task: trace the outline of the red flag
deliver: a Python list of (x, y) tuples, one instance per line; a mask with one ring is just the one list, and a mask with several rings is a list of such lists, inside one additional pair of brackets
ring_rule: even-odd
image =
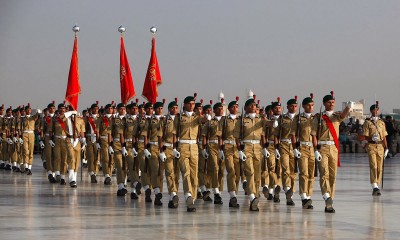
[(136, 95), (133, 83), (133, 80), (127, 56), (125, 50), (124, 43), (124, 39), (122, 35), (121, 38), (120, 59), (120, 77), (121, 97), (121, 102), (125, 104), (132, 98)]
[(71, 60), (69, 74), (68, 79), (68, 83), (65, 98), (66, 101), (69, 102), (73, 109), (76, 110), (78, 109), (78, 96), (81, 92), (79, 78), (78, 57), (78, 43), (77, 36), (75, 36), (74, 45)]
[(142, 96), (146, 98), (149, 102), (155, 103), (158, 96), (158, 92), (157, 87), (162, 84), (162, 81), (158, 63), (156, 52), (156, 46), (155, 37), (153, 37), (152, 40), (152, 45), (151, 56), (147, 72), (146, 77), (143, 88)]

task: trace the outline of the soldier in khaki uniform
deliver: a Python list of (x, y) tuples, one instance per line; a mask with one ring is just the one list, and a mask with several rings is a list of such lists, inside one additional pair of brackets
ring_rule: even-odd
[(74, 132), (75, 130), (75, 133), (73, 133), (73, 137), (71, 140), (73, 151), (73, 153), (72, 158), (69, 159), (68, 164), (68, 175), (69, 183), (71, 188), (76, 188), (77, 186), (77, 172), (78, 174), (81, 158), (81, 153), (82, 149), (85, 149), (87, 145), (85, 136), (85, 132), (86, 132), (84, 119), (75, 115), (75, 116), (72, 117), (72, 124), (76, 125), (72, 127)]
[(282, 183), (286, 196), (286, 204), (290, 206), (294, 206), (295, 204), (292, 198), (294, 190), (296, 174), (294, 172), (294, 158), (292, 144), (290, 136), (292, 124), (294, 118), (296, 114), (297, 108), (297, 96), (293, 99), (288, 100), (287, 105), (288, 112), (282, 115), (279, 121), (279, 126), (275, 130), (275, 141), (276, 149), (279, 149), (279, 152), (275, 152), (276, 156), (280, 159), (282, 170)]
[(42, 118), (42, 122), (40, 126), (41, 140), (39, 143), (40, 147), (45, 150), (46, 167), (47, 169), (48, 179), (50, 183), (56, 183), (56, 179), (54, 177), (55, 172), (54, 167), (54, 154), (53, 152), (54, 150), (52, 146), (51, 147), (49, 141), (51, 140), (52, 132), (52, 127), (54, 119), (55, 111), (55, 107), (54, 103), (51, 103), (47, 105), (48, 113)]
[[(109, 152), (109, 142), (111, 141), (112, 119), (112, 115), (113, 109), (112, 104), (107, 104), (105, 107), (105, 114), (101, 117), (99, 131), (99, 137), (97, 140), (97, 150), (100, 143), (100, 156), (103, 174), (105, 179), (104, 182), (105, 185), (111, 185), (111, 179), (110, 174), (112, 173), (113, 163), (113, 156)], [(97, 179), (96, 176), (98, 171), (98, 167), (97, 163), (92, 164), (93, 169), (88, 168), (89, 173), (91, 177), (91, 183), (97, 183)]]
[(3, 142), (5, 142), (6, 136), (5, 138), (5, 134), (3, 134), (3, 128), (4, 110), (4, 105), (1, 105), (0, 108), (0, 169), (4, 169), (5, 164), (3, 160)]
[(311, 133), (312, 127), (312, 123), (314, 119), (313, 111), (314, 105), (313, 96), (309, 97), (303, 98), (302, 105), (304, 112), (294, 118), (292, 125), (291, 131), (292, 147), (293, 147), (295, 156), (300, 160), (298, 160), (299, 176), (299, 192), (302, 202), (302, 207), (305, 209), (313, 209), (311, 197), (313, 192), (314, 178), (315, 164), (314, 149), (312, 143), (312, 138)]
[(370, 107), (371, 117), (369, 120), (365, 120), (363, 127), (363, 131), (365, 138), (363, 144), (366, 149), (368, 153), (370, 170), (370, 182), (373, 189), (372, 194), (374, 196), (380, 196), (381, 194), (379, 187), (382, 179), (383, 166), (383, 162), (389, 152), (388, 147), (386, 140), (387, 133), (384, 121), (379, 118), (379, 109), (378, 102)]
[(259, 201), (259, 187), (261, 179), (261, 163), (262, 155), (267, 150), (263, 147), (265, 143), (264, 133), (263, 131), (266, 124), (266, 119), (262, 118), (256, 114), (256, 104), (253, 99), (248, 99), (245, 103), (245, 113), (241, 119), (236, 125), (234, 135), (236, 140), (236, 144), (239, 152), (239, 159), (243, 162), (247, 183), (248, 181), (246, 192), (248, 193), (250, 202), (250, 211), (259, 211), (258, 205)]
[(72, 125), (70, 117), (74, 114), (76, 114), (76, 111), (70, 111), (66, 112), (66, 107), (64, 103), (58, 104), (58, 116), (55, 116), (54, 119), (52, 129), (53, 134), (52, 138), (49, 142), (51, 146), (54, 146), (54, 168), (57, 182), (60, 182), (60, 185), (66, 185), (65, 177), (67, 170), (67, 162), (70, 162), (73, 156), (73, 152), (71, 140), (72, 134)]
[(2, 151), (4, 164), (3, 165), (3, 169), (8, 170), (6, 171), (11, 171), (11, 165), (10, 163), (12, 152), (13, 147), (12, 132), (11, 133), (13, 120), (12, 111), (12, 107), (11, 107), (6, 110), (6, 115), (3, 119), (2, 128), (3, 132), (3, 136), (5, 136), (5, 140), (6, 140), (2, 145)]
[(136, 149), (137, 147), (137, 142), (138, 122), (138, 108), (137, 103), (131, 103), (126, 106), (127, 110), (127, 114), (125, 118), (125, 127), (124, 134), (126, 146), (128, 153), (126, 157), (126, 161), (128, 165), (128, 175), (131, 182), (131, 199), (138, 199), (137, 188), (140, 192), (141, 185), (139, 177), (139, 164), (137, 158), (138, 153)]
[(174, 125), (173, 124), (176, 117), (178, 113), (178, 105), (176, 101), (171, 101), (168, 105), (169, 114), (165, 115), (163, 126), (163, 148), (162, 148), (164, 152), (166, 157), (166, 161), (164, 163), (165, 173), (167, 186), (169, 195), (169, 199), (168, 208), (177, 208), (179, 204), (179, 198), (177, 194), (179, 185), (179, 169), (178, 162), (173, 153), (173, 129)]
[(15, 172), (21, 172), (20, 168), (21, 170), (22, 168), (22, 172), (25, 172), (25, 167), (27, 170), (28, 166), (24, 164), (24, 159), (22, 155), (23, 150), (23, 146), (22, 131), (21, 132), (22, 124), (22, 120), (25, 116), (25, 109), (20, 107), (17, 107), (19, 108), (13, 110), (13, 121), (11, 129), (14, 144), (12, 145), (13, 147), (11, 158), (12, 166), (12, 170)]
[(229, 115), (225, 116), (223, 120), (222, 138), (223, 148), (225, 159), (225, 163), (227, 174), (227, 182), (228, 192), (230, 196), (229, 207), (238, 208), (239, 206), (236, 195), (238, 191), (238, 186), (241, 176), (240, 168), (241, 168), (238, 156), (235, 139), (234, 132), (238, 119), (237, 115), (238, 113), (238, 101), (231, 101), (228, 105)]
[(126, 145), (124, 135), (125, 123), (125, 119), (126, 109), (125, 104), (119, 103), (117, 106), (118, 115), (113, 118), (112, 125), (111, 141), (109, 143), (109, 153), (113, 156), (115, 163), (117, 171), (117, 183), (118, 185), (117, 196), (125, 196), (127, 192), (125, 187), (125, 183), (127, 172), (127, 165), (125, 157), (129, 155), (126, 149)]
[[(270, 169), (270, 165), (274, 167), (272, 174), (275, 172), (275, 161), (274, 144), (275, 144), (274, 140), (275, 138), (274, 133), (274, 129), (272, 126), (272, 124), (275, 120), (272, 119), (273, 115), (272, 107), (273, 106), (269, 105), (265, 107), (265, 114), (268, 123), (265, 127), (264, 134), (266, 139), (265, 143), (267, 151), (264, 157), (264, 161), (266, 161), (266, 167), (264, 163), (264, 165), (261, 169), (261, 184), (263, 187), (262, 191), (264, 196), (268, 200), (272, 200), (273, 198), (274, 186), (273, 182), (277, 182), (270, 178), (272, 178), (269, 173)], [(276, 173), (275, 178), (276, 180)]]
[[(84, 118), (85, 120), (85, 126), (87, 142), (86, 152), (88, 169), (89, 174), (91, 177), (91, 182), (96, 184), (97, 180), (96, 175), (98, 171), (98, 164), (101, 147), (100, 127), (102, 120), (98, 113), (99, 109), (97, 102), (91, 105), (90, 111), (90, 115)], [(110, 176), (105, 176), (104, 185), (111, 185), (111, 180)], [(106, 135), (106, 140), (108, 143), (108, 135)]]
[[(199, 146), (198, 169), (198, 176), (199, 192), (201, 195), (196, 197), (202, 199), (206, 202), (211, 202), (212, 198), (210, 197), (211, 191), (210, 192), (211, 184), (211, 178), (210, 174), (211, 172), (208, 157), (206, 158), (204, 157), (203, 150), (205, 149), (202, 143), (203, 138), (199, 133), (198, 148)], [(201, 122), (200, 129), (200, 133), (202, 133), (207, 127), (207, 123), (211, 120), (212, 116), (212, 109), (210, 104), (202, 106), (202, 111), (200, 116)], [(195, 112), (197, 113), (196, 109), (199, 109), (195, 107)], [(201, 103), (196, 104), (202, 104)]]
[[(338, 140), (339, 126), (354, 105), (354, 102), (348, 102), (346, 108), (341, 112), (334, 112), (335, 100), (332, 91), (331, 94), (324, 96), (323, 103), (325, 110), (322, 114), (321, 118), (314, 118), (311, 135), (313, 136), (313, 143), (314, 149), (318, 149), (314, 153), (316, 161), (319, 161), (320, 183), (321, 191), (326, 205), (325, 212), (334, 213), (333, 202), (335, 191), (336, 178), (339, 154), (339, 145)], [(321, 125), (318, 130), (318, 125), (319, 119), (321, 119)]]
[(35, 140), (35, 132), (34, 134), (35, 127), (35, 123), (38, 119), (41, 112), (39, 108), (34, 116), (31, 115), (32, 111), (30, 105), (28, 104), (29, 105), (25, 107), (25, 111), (26, 115), (22, 118), (21, 119), (21, 134), (23, 145), (23, 156), (25, 167), (27, 167), (27, 175), (32, 175), (32, 171), (31, 171), (33, 160), (33, 155)]
[[(194, 113), (195, 101), (194, 97), (189, 96), (184, 99), (184, 111), (179, 116), (175, 117), (174, 124), (174, 129), (173, 133), (174, 137), (174, 147), (173, 152), (175, 157), (179, 159), (179, 166), (182, 176), (184, 194), (188, 212), (195, 212), (194, 200), (196, 196), (198, 184), (198, 146), (197, 142), (201, 120), (200, 116)], [(177, 148), (178, 142), (179, 140), (179, 148)]]
[(220, 190), (222, 190), (223, 185), (224, 167), (225, 169), (224, 161), (225, 157), (222, 148), (222, 125), (223, 121), (221, 121), (222, 117), (223, 109), (222, 103), (218, 103), (214, 104), (213, 109), (214, 113), (214, 117), (207, 121), (203, 130), (202, 134), (203, 140), (202, 142), (203, 146), (202, 155), (204, 159), (207, 159), (207, 171), (210, 177), (211, 181), (211, 187), (214, 193), (214, 204), (223, 204), (222, 199), (220, 194)]

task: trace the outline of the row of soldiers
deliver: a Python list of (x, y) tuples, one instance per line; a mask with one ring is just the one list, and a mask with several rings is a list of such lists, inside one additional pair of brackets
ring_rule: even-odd
[[(299, 111), (297, 97), (287, 101), (287, 113), (283, 113), (280, 98), (265, 108), (265, 113), (261, 114), (255, 97), (246, 101), (240, 116), (238, 100), (230, 101), (224, 114), (224, 102), (202, 106), (202, 102), (195, 103), (195, 96), (187, 96), (183, 102), (183, 109), (179, 112), (177, 99), (168, 104), (168, 115), (162, 115), (165, 102), (147, 103), (140, 106), (136, 103), (125, 105), (121, 103), (117, 105), (115, 115), (112, 104), (105, 105), (104, 114), (100, 115), (98, 103), (92, 105), (87, 116), (79, 117), (75, 111), (67, 111), (65, 104), (59, 104), (57, 114), (53, 103), (48, 105), (46, 116), (41, 120), (39, 127), (41, 138), (40, 145), (44, 149), (49, 182), (66, 184), (65, 178), (68, 171), (68, 179), (71, 187), (76, 187), (76, 180), (82, 147), (86, 152), (88, 169), (92, 184), (97, 182), (98, 166), (96, 162), (100, 159), (104, 176), (104, 185), (111, 185), (111, 176), (114, 165), (117, 170), (117, 196), (125, 196), (128, 192), (125, 186), (126, 180), (130, 179), (131, 199), (137, 199), (143, 187), (146, 202), (153, 202), (151, 196), (153, 190), (155, 196), (154, 205), (162, 206), (163, 176), (165, 174), (169, 197), (168, 208), (177, 208), (179, 203), (178, 191), (179, 177), (181, 173), (187, 212), (196, 212), (194, 201), (198, 197), (210, 202), (211, 191), (214, 195), (214, 204), (222, 204), (221, 192), (224, 185), (224, 173), (226, 169), (228, 192), (230, 196), (229, 207), (239, 208), (236, 196), (240, 180), (250, 201), (250, 211), (257, 211), (261, 192), (267, 199), (277, 203), (280, 202), (280, 191), (284, 192), (287, 206), (295, 205), (292, 198), (295, 191), (295, 180), (299, 172), (299, 191), (303, 209), (313, 209), (312, 198), (315, 171), (319, 171), (321, 192), (325, 201), (325, 212), (331, 213), (335, 212), (333, 205), (337, 167), (339, 163), (339, 148), (337, 136), (339, 125), (349, 112), (354, 103), (350, 101), (342, 112), (334, 112), (335, 100), (332, 92), (323, 98), (324, 111), (320, 110), (320, 114), (313, 114), (314, 103), (313, 96), (304, 98), (301, 104), (304, 112)], [(379, 184), (381, 180), (381, 169), (386, 147), (384, 140), (386, 131), (377, 117), (378, 107), (376, 103), (371, 108), (372, 118), (364, 124), (365, 144), (369, 152), (371, 171), (370, 177), (374, 195), (380, 195)]]

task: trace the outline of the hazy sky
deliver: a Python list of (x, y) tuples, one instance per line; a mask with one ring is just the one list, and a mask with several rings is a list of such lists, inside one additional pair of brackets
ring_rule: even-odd
[(157, 28), (157, 52), (163, 83), (159, 88), (160, 98), (166, 98), (168, 102), (177, 96), (181, 101), (185, 96), (198, 92), (199, 98), (216, 100), (220, 90), (224, 91), (227, 102), (239, 95), (243, 101), (247, 89), (252, 89), (261, 101), (262, 106), (280, 97), (285, 101), (297, 94), (301, 100), (311, 92), (315, 93), (318, 110), (323, 96), (333, 89), (338, 102), (365, 98), (368, 108), (373, 103), (375, 94), (380, 101), (382, 110), (387, 111), (400, 107), (399, 99), (400, 85), (400, 1), (341, 0), (329, 1), (294, 1), (274, 0), (240, 1), (236, 0), (190, 1), (186, 0), (172, 1), (83, 1), (42, 1), (12, 1), (0, 0), (0, 80), (1, 86), (0, 103), (13, 107), (31, 102), (34, 107), (43, 107), (52, 100), (59, 102), (64, 99), (73, 44), (72, 26), (76, 23), (80, 26), (79, 41), (79, 57), (80, 79), (82, 92), (79, 101), (80, 111), (98, 99), (103, 106), (112, 100), (120, 101), (119, 76), (119, 34), (117, 29), (122, 23), (126, 28), (125, 45), (134, 80), (136, 95), (142, 100), (141, 95), (151, 49), (151, 34), (148, 29), (154, 24)]

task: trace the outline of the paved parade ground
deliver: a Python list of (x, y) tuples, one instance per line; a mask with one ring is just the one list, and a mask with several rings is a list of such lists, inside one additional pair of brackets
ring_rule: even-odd
[(180, 204), (178, 209), (167, 209), (168, 199), (165, 184), (164, 189), (163, 207), (158, 207), (145, 203), (143, 194), (136, 200), (131, 200), (128, 192), (126, 197), (116, 197), (115, 178), (112, 186), (104, 186), (101, 174), (98, 184), (91, 184), (87, 175), (87, 169), (84, 169), (83, 183), (78, 180), (78, 189), (72, 189), (67, 185), (49, 184), (39, 156), (35, 156), (32, 176), (0, 170), (0, 239), (154, 239), (296, 239), (400, 239), (400, 231), (398, 218), (400, 214), (400, 160), (398, 156), (386, 160), (382, 196), (371, 196), (372, 190), (369, 183), (369, 172), (367, 155), (363, 153), (341, 155), (342, 166), (338, 172), (336, 196), (334, 200), (335, 214), (324, 213), (324, 205), (319, 188), (319, 183), (315, 183), (313, 200), (314, 210), (302, 210), (299, 196), (295, 192), (294, 199), (296, 206), (286, 206), (285, 201), (274, 203), (261, 197), (258, 212), (249, 212), (249, 202), (241, 187), (238, 195), (239, 209), (228, 208), (229, 196), (226, 191), (222, 192), (224, 205), (216, 205), (196, 200), (197, 213), (186, 213), (181, 184), (179, 190)]

